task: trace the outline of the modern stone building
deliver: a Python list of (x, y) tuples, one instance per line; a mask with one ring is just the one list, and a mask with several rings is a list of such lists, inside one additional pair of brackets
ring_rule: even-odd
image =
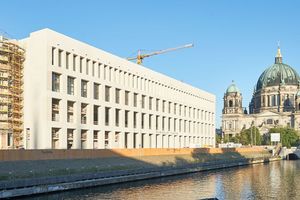
[(27, 149), (92, 149), (115, 148), (179, 148), (195, 146), (215, 146), (215, 96), (209, 93), (159, 73), (116, 56), (94, 47), (48, 29), (44, 29), (39, 31), (31, 33), (29, 37), (17, 42), (26, 50), (25, 55), (22, 100), (23, 98), (23, 146)]
[(242, 94), (234, 82), (228, 87), (224, 96), (224, 105), (222, 119), (222, 130), (225, 135), (233, 136), (239, 133), (242, 129), (254, 126), (258, 127), (261, 133), (267, 133), (270, 128), (277, 126), (287, 126), (292, 127), (298, 130), (300, 129), (300, 79), (298, 73), (290, 66), (282, 62), (282, 57), (279, 46), (275, 59), (275, 63), (264, 71), (259, 78), (253, 93), (252, 99), (249, 105), (249, 115), (247, 109), (242, 107)]

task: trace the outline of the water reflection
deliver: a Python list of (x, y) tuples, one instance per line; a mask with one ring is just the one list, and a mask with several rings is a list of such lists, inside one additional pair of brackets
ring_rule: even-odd
[(300, 199), (300, 161), (284, 161), (280, 162), (275, 162), (268, 164), (261, 164), (250, 166), (235, 168), (177, 176), (136, 182), (85, 189), (71, 191), (32, 197), (26, 199), (73, 199), (77, 200), (85, 199), (89, 200), (104, 199), (116, 199), (116, 200), (131, 199), (200, 199), (212, 197), (216, 197), (219, 199), (272, 199)]

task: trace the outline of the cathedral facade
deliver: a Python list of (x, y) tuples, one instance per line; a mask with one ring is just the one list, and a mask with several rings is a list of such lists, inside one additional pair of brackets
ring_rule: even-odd
[(242, 94), (234, 82), (228, 87), (224, 95), (224, 104), (222, 118), (222, 130), (224, 135), (233, 136), (240, 133), (244, 129), (250, 128), (251, 126), (255, 126), (259, 129), (261, 134), (267, 133), (271, 127), (283, 127), (287, 126), (300, 130), (300, 78), (296, 70), (290, 66), (282, 62), (282, 58), (279, 46), (275, 59), (275, 63), (264, 71), (259, 78), (255, 87), (251, 101), (249, 104), (249, 112), (242, 105)]

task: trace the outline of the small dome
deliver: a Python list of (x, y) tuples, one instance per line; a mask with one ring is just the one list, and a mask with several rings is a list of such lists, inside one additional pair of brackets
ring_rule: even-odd
[(226, 93), (240, 93), (240, 91), (237, 86), (236, 86), (234, 82), (232, 82), (232, 84), (227, 88)]
[(277, 55), (275, 59), (275, 63), (264, 71), (259, 78), (256, 85), (256, 90), (259, 90), (265, 87), (272, 86), (279, 86), (280, 84), (289, 85), (299, 85), (300, 81), (300, 78), (297, 72), (290, 66), (286, 64), (282, 63), (282, 59), (279, 47), (278, 50)]

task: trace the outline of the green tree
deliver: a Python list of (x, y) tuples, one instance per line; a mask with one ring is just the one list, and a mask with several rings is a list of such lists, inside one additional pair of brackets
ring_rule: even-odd
[(217, 134), (216, 135), (216, 144), (220, 144), (222, 139), (221, 135)]
[(261, 145), (262, 138), (259, 131), (257, 127), (254, 126), (248, 129), (243, 129), (237, 137), (240, 143), (244, 145), (248, 145), (250, 144), (257, 145)]
[(288, 148), (292, 147), (290, 146), (295, 146), (299, 145), (299, 132), (298, 132), (294, 129), (287, 127), (282, 127), (278, 128), (271, 128), (269, 131), (269, 133), (280, 133), (281, 139), (281, 141), (282, 145), (287, 147)]

